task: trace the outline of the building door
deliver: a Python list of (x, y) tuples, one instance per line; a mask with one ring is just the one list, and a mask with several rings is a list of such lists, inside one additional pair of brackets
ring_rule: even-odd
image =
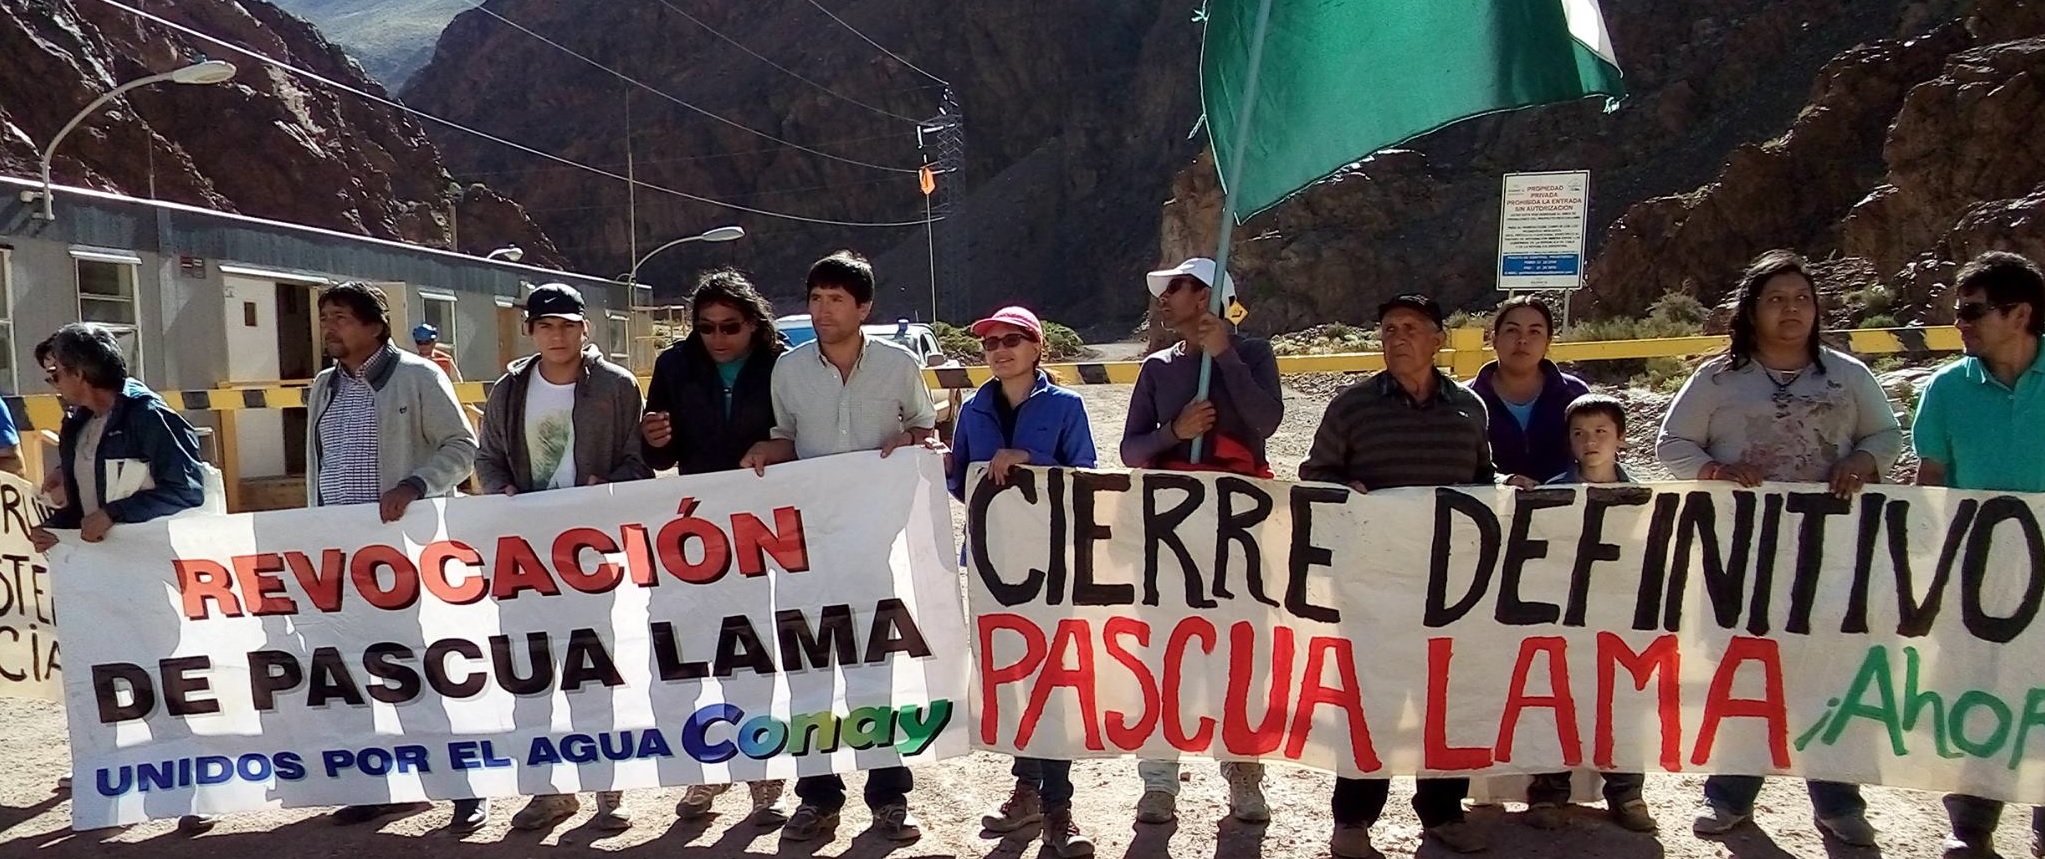
[[(275, 347), (278, 355), (279, 379), (286, 382), (307, 382), (322, 369), (326, 361), (316, 324), (315, 287), (311, 285), (279, 282), (276, 292), (277, 337)], [(305, 472), (307, 410), (303, 408), (282, 409), (281, 429), (285, 475), (301, 475)]]
[(496, 323), (498, 339), (498, 366), (500, 370), (524, 354), (523, 319), (521, 311), (515, 307), (498, 307)]

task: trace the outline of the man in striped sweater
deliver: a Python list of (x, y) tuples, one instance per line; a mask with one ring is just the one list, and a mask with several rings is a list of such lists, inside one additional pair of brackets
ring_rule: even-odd
[[(1379, 328), (1387, 368), (1342, 392), (1327, 408), (1307, 458), (1298, 471), (1302, 480), (1341, 483), (1360, 493), (1397, 487), (1496, 483), (1489, 447), (1486, 410), (1480, 398), (1434, 367), (1434, 358), (1445, 342), (1444, 314), (1438, 304), (1425, 295), (1400, 295), (1379, 307)], [(1462, 803), (1470, 786), (1467, 778), (1419, 778), (1413, 802), (1426, 834), (1458, 853), (1477, 852), (1488, 846), (1482, 834), (1463, 821)], [(1335, 857), (1374, 856), (1368, 831), (1385, 807), (1389, 780), (1338, 778), (1331, 801), (1335, 825), (1331, 847)]]

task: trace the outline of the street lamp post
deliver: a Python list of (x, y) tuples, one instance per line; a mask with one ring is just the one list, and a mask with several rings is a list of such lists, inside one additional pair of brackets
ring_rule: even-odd
[(22, 191), (21, 198), (23, 202), (34, 202), (40, 194), (41, 207), (33, 215), (40, 220), (54, 220), (51, 169), (53, 157), (59, 145), (79, 124), (106, 104), (127, 92), (140, 87), (166, 81), (182, 84), (205, 85), (223, 83), (233, 78), (237, 69), (229, 62), (218, 60), (208, 60), (180, 68), (170, 72), (147, 76), (118, 86), (104, 94), (73, 116), (62, 128), (44, 150), (40, 163), (40, 176), (43, 187), (41, 191)]
[(627, 280), (634, 288), (638, 288), (637, 273), (645, 262), (666, 249), (682, 244), (701, 241), (708, 242), (723, 242), (736, 240), (745, 236), (743, 227), (732, 225), (714, 228), (700, 234), (676, 239), (661, 245), (643, 255), (636, 261), (626, 276)]

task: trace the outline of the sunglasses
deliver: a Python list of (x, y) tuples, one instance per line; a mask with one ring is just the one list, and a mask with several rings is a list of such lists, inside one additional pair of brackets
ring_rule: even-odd
[(58, 370), (53, 367), (49, 368), (45, 368), (46, 374), (45, 378), (47, 384), (55, 386), (58, 381)]
[(1206, 286), (1196, 279), (1182, 277), (1170, 280), (1159, 297), (1168, 296), (1174, 294), (1183, 288), (1190, 289), (1196, 289)]
[(2014, 303), (1995, 304), (1995, 303), (1977, 301), (1958, 304), (1955, 309), (1956, 320), (1970, 323), (1977, 322), (1993, 311), (1999, 311), (2011, 307)]
[(1011, 332), (1003, 335), (983, 337), (980, 342), (984, 351), (992, 351), (1002, 348), (1014, 348), (1027, 341), (1034, 342), (1033, 338), (1022, 332)]
[(717, 334), (727, 336), (737, 335), (742, 331), (746, 323), (742, 321), (728, 321), (721, 323), (699, 322), (695, 323), (695, 327), (707, 334)]

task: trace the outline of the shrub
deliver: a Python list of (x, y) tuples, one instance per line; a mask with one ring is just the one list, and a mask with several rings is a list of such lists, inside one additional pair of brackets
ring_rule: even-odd
[(1378, 351), (1380, 346), (1375, 330), (1341, 323), (1329, 323), (1273, 337), (1269, 342), (1275, 354), (1283, 356), (1339, 354)]
[[(965, 364), (983, 364), (983, 354), (979, 339), (967, 329), (942, 322), (932, 323), (932, 329), (938, 338), (940, 347), (946, 356)], [(1086, 358), (1092, 354), (1080, 336), (1069, 326), (1044, 320), (1045, 338), (1045, 362), (1063, 362)]]
[(1879, 313), (1862, 318), (1855, 327), (1862, 329), (1872, 329), (1901, 327), (1893, 317), (1885, 313)]
[[(1685, 337), (1700, 335), (1710, 311), (1698, 299), (1686, 293), (1669, 293), (1656, 300), (1644, 318), (1616, 317), (1580, 322), (1563, 334), (1562, 341), (1581, 342)], [(1574, 370), (1590, 379), (1609, 383), (1626, 382), (1662, 391), (1678, 388), (1690, 373), (1689, 363), (1681, 358), (1664, 358), (1603, 361), (1576, 366)]]

